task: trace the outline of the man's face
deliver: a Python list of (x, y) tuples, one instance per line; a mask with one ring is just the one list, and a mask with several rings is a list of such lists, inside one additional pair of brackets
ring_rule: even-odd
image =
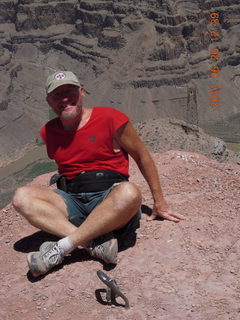
[(47, 99), (46, 99), (48, 103), (59, 117), (64, 120), (65, 119), (74, 119), (81, 114), (82, 106), (82, 99), (84, 96), (84, 89), (71, 84), (67, 84), (59, 87), (54, 90), (49, 94), (48, 93)]

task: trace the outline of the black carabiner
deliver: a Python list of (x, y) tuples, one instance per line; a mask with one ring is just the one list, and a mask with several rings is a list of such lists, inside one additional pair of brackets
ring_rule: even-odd
[(103, 272), (99, 270), (98, 269), (97, 274), (99, 278), (103, 283), (107, 285), (107, 286), (110, 290), (111, 291), (107, 290), (107, 298), (108, 302), (112, 297), (114, 299), (119, 296), (124, 300), (125, 304), (125, 308), (128, 309), (130, 308), (128, 299), (127, 298), (120, 290), (115, 280), (111, 278)]

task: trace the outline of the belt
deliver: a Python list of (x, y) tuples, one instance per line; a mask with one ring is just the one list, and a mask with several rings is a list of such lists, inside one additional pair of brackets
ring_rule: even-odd
[(57, 187), (63, 191), (72, 193), (93, 192), (102, 191), (107, 189), (111, 187), (115, 183), (124, 181), (128, 181), (128, 177), (118, 172), (111, 170), (97, 170), (93, 171), (83, 171), (73, 179), (69, 180), (62, 176), (58, 179), (57, 183)]

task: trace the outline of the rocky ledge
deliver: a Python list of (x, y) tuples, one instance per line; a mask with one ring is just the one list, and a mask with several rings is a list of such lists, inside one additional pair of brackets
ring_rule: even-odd
[[(122, 319), (161, 320), (184, 319), (238, 319), (239, 315), (239, 242), (240, 196), (239, 189), (240, 167), (232, 164), (224, 164), (197, 154), (178, 151), (171, 151), (161, 154), (153, 154), (160, 176), (165, 196), (172, 210), (184, 214), (187, 220), (176, 224), (161, 220), (146, 222), (146, 216), (151, 213), (152, 200), (147, 186), (135, 165), (131, 163), (131, 180), (140, 186), (143, 196), (143, 217), (135, 239), (126, 239), (126, 249), (118, 253), (118, 265), (113, 269), (103, 271), (115, 279), (131, 303), (128, 311), (123, 308), (123, 301), (118, 297), (116, 305), (106, 301), (105, 286), (97, 277), (96, 271), (104, 268), (101, 262), (94, 260), (82, 249), (77, 250), (65, 259), (63, 264), (39, 279), (34, 279), (29, 275), (26, 259), (27, 252), (38, 250), (42, 242), (53, 239), (50, 235), (43, 233), (32, 227), (9, 205), (1, 211), (0, 238), (2, 244), (0, 271), (1, 288), (0, 292), (1, 308), (1, 318), (19, 320), (23, 318), (27, 320), (33, 319), (72, 320)], [(38, 186), (47, 186), (51, 173), (37, 178), (32, 184)]]

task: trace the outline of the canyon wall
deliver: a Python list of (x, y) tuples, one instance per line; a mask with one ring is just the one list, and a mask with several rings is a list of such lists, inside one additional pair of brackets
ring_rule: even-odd
[[(86, 106), (103, 105), (112, 106), (127, 113), (134, 122), (156, 118), (177, 118), (205, 128), (210, 128), (218, 124), (221, 131), (225, 131), (226, 135), (240, 137), (239, 121), (240, 117), (239, 97), (240, 81), (240, 44), (239, 39), (240, 5), (238, 0), (186, 1), (161, 0), (157, 1), (149, 0), (98, 1), (64, 0), (59, 1), (47, 0), (10, 0), (0, 2), (0, 86), (1, 90), (0, 105), (0, 139), (1, 159), (16, 155), (24, 146), (37, 140), (39, 127), (49, 119), (49, 109), (45, 100), (44, 82), (47, 76), (56, 70), (72, 70), (77, 74), (86, 91)], [(211, 49), (218, 48), (219, 55), (218, 64), (219, 68), (217, 80), (209, 75), (214, 62), (211, 58)], [(215, 24), (210, 22), (212, 12), (218, 12), (219, 23)], [(219, 102), (218, 107), (210, 105), (213, 94)], [(218, 33), (217, 39), (213, 41), (210, 34), (211, 29)], [(210, 86), (218, 85), (216, 93), (211, 93)]]

